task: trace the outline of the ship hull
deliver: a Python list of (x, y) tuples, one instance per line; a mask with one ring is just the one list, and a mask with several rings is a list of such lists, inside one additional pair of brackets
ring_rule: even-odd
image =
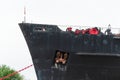
[[(72, 32), (66, 32), (62, 31), (55, 25), (46, 25), (34, 24), (23, 23), (19, 24), (27, 43), (30, 53), (32, 57), (33, 63), (34, 64), (38, 80), (119, 80), (120, 78), (120, 40), (118, 39), (113, 38), (113, 36), (103, 35), (76, 35)], [(67, 60), (65, 64), (61, 62), (56, 62), (56, 56), (57, 52), (60, 52), (63, 56), (66, 52), (68, 56)], [(42, 27), (47, 28), (53, 27), (53, 31), (42, 31), (39, 29), (37, 29)], [(55, 32), (54, 30), (55, 28)]]

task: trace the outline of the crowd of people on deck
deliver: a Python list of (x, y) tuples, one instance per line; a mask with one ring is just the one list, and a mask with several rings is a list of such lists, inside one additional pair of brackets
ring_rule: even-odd
[[(92, 28), (83, 29), (79, 30), (81, 29), (76, 29), (74, 32), (76, 35), (83, 34), (87, 34), (94, 35), (103, 34), (101, 31), (101, 29), (99, 29), (96, 27)], [(109, 28), (105, 30), (104, 34), (108, 35), (112, 35), (111, 29)], [(72, 30), (72, 27), (68, 27), (66, 30), (66, 31), (73, 32)]]

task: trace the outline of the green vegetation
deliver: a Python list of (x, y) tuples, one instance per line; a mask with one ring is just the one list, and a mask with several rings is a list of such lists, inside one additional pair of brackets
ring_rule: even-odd
[(16, 71), (12, 69), (8, 66), (4, 65), (0, 66), (0, 78), (2, 78), (8, 75), (13, 74), (13, 75), (3, 80), (23, 80), (23, 75), (22, 77), (19, 73), (15, 74)]

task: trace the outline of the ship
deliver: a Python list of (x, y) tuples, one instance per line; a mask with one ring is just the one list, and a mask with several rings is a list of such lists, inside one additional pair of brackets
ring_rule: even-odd
[(29, 23), (19, 23), (19, 25), (27, 44), (31, 55), (37, 77), (38, 80), (120, 80), (120, 34), (113, 34), (112, 32), (112, 28), (108, 28), (103, 32), (100, 30), (103, 28), (97, 27), (89, 27), (84, 29), (82, 28), (76, 29), (73, 31), (71, 26), (69, 26), (64, 30), (63, 30), (58, 26), (60, 25), (41, 24)]

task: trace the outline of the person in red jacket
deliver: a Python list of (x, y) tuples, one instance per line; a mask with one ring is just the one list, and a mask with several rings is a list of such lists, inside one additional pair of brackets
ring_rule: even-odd
[(92, 28), (89, 30), (89, 34), (94, 35), (95, 35), (99, 34), (99, 30), (95, 27), (96, 28)]

